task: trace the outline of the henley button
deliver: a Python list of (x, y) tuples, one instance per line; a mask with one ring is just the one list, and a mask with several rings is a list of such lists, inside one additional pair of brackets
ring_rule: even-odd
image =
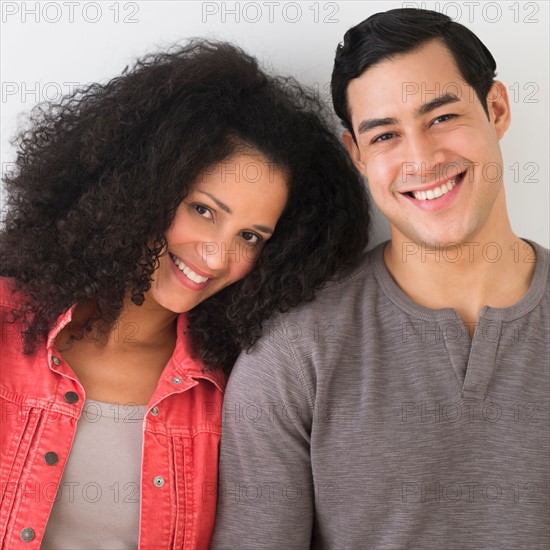
[(157, 487), (162, 487), (165, 483), (165, 481), (163, 477), (161, 476), (156, 476), (153, 480), (153, 484)]
[(28, 527), (25, 527), (20, 533), (20, 537), (22, 541), (27, 542), (31, 542), (35, 537), (35, 533), (33, 529)]
[(150, 414), (153, 416), (158, 416), (159, 412), (158, 406), (157, 408), (156, 406), (151, 409)]
[(57, 454), (54, 452), (48, 452), (44, 455), (44, 459), (46, 463), (47, 464), (52, 466), (57, 463), (59, 459)]
[(61, 363), (60, 359), (55, 356), (52, 356), (52, 362), (57, 366), (59, 366)]
[(69, 391), (65, 393), (64, 398), (66, 402), (72, 404), (76, 403), (79, 399), (79, 397), (77, 393), (72, 391)]
[(180, 377), (173, 377), (172, 380), (173, 383), (176, 384), (181, 384), (182, 382), (182, 378)]

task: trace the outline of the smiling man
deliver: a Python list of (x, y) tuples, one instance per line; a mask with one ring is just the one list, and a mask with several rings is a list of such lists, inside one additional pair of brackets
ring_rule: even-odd
[(326, 286), (314, 302), (272, 320), (269, 333), (235, 367), (225, 396), (218, 516), (213, 548), (357, 549), (362, 548), (466, 549), (543, 548), (549, 543), (549, 250), (515, 236), (507, 214), (500, 142), (510, 124), (510, 108), (505, 85), (495, 80), (496, 64), (490, 52), (470, 30), (439, 13), (404, 8), (374, 15), (348, 31), (337, 51), (332, 81), (334, 107), (346, 129), (342, 138), (358, 170), (366, 177), (374, 201), (389, 220), (392, 239), (366, 254), (364, 261), (349, 277)]

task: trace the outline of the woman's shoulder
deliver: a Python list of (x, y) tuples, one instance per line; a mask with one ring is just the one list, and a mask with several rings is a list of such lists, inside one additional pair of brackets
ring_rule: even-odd
[(25, 305), (31, 300), (16, 288), (15, 280), (8, 277), (0, 277), (0, 336), (2, 344), (2, 348), (1, 363), (7, 361), (7, 357), (19, 356), (21, 348), (21, 335), (25, 327), (25, 322), (29, 318), (25, 311)]
[(29, 298), (16, 289), (15, 279), (8, 277), (0, 277), (0, 308), (4, 311), (18, 311), (22, 310), (24, 305), (29, 302)]

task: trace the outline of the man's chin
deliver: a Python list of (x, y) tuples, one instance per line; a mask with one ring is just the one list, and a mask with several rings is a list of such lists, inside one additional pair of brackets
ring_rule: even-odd
[(469, 246), (476, 240), (475, 236), (461, 228), (452, 229), (446, 227), (444, 231), (439, 230), (429, 231), (425, 231), (421, 233), (414, 233), (410, 232), (408, 236), (405, 236), (403, 242), (412, 243), (427, 250), (440, 250), (443, 248), (448, 249)]

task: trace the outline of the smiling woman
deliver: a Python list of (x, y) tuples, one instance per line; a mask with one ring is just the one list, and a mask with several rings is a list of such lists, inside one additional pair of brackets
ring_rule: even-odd
[(106, 84), (93, 84), (53, 105), (41, 105), (33, 111), (29, 128), (18, 137), (17, 170), (5, 179), (8, 213), (0, 235), (2, 335), (0, 398), (3, 413), (0, 435), (3, 491), (0, 503), (0, 549), (14, 548), (30, 542), (29, 548), (208, 548), (214, 521), (222, 396), (226, 378), (238, 354), (254, 345), (270, 315), (311, 299), (328, 279), (341, 276), (356, 263), (367, 242), (369, 212), (364, 185), (325, 121), (320, 103), (292, 79), (265, 75), (251, 56), (228, 44), (195, 41), (169, 52), (150, 55)]
[[(198, 181), (177, 211), (172, 225), (166, 235), (169, 254), (162, 257), (153, 278), (153, 284), (149, 296), (156, 302), (173, 311), (183, 312), (188, 311), (209, 297), (246, 276), (251, 271), (262, 248), (274, 232), (278, 220), (285, 206), (288, 194), (287, 177), (281, 170), (275, 170), (259, 152), (238, 154), (217, 165)], [(182, 292), (181, 285), (189, 291)]]

